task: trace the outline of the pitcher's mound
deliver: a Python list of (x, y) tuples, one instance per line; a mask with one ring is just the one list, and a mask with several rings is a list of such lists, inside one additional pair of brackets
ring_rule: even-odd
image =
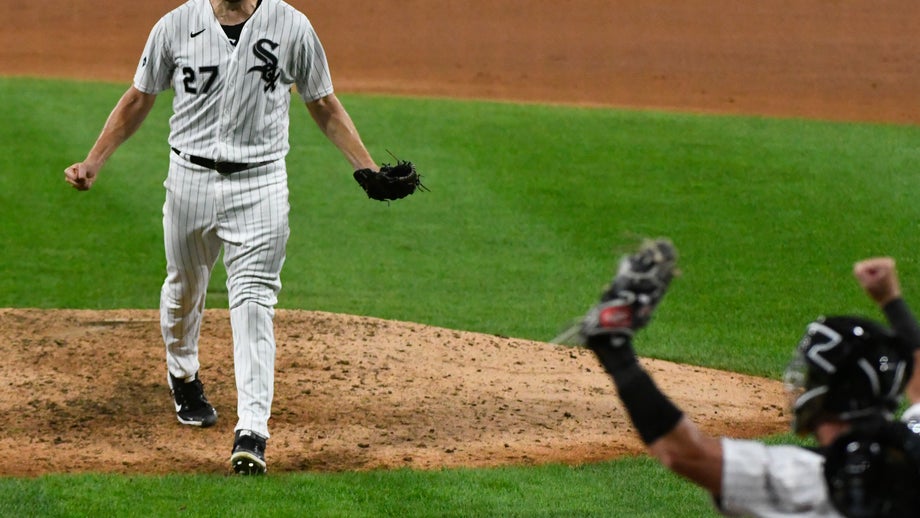
[[(611, 381), (588, 350), (408, 323), (312, 311), (278, 310), (276, 316), (277, 359), (273, 413), (267, 456), (270, 472), (353, 470), (406, 467), (423, 468), (593, 462), (644, 451), (621, 407)], [(176, 421), (166, 379), (164, 354), (156, 310), (64, 310), (0, 309), (0, 353), (3, 357), (0, 408), (4, 429), (0, 450), (21, 452), (17, 457), (0, 456), (0, 474), (22, 476), (68, 472), (169, 473), (227, 473), (236, 416), (236, 398), (228, 311), (207, 310), (202, 332), (200, 376), (219, 415), (218, 425), (207, 429), (187, 428)], [(650, 360), (642, 361), (662, 388), (710, 434), (750, 437), (788, 430), (783, 392), (779, 382), (719, 371)]]

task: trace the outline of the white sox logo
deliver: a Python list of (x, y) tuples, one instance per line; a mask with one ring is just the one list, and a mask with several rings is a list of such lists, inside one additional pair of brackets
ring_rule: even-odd
[(258, 41), (253, 47), (253, 54), (264, 64), (251, 67), (247, 72), (260, 72), (262, 80), (266, 83), (264, 88), (264, 92), (275, 91), (277, 80), (279, 76), (277, 65), (278, 59), (271, 51), (275, 50), (279, 44), (263, 38)]

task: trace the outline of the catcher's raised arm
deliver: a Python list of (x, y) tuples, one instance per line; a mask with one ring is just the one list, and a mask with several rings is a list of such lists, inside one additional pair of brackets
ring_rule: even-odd
[(893, 261), (884, 258), (857, 263), (854, 273), (871, 297), (881, 305), (897, 334), (880, 322), (854, 315), (820, 317), (808, 324), (783, 377), (791, 398), (792, 432), (813, 437), (822, 448), (813, 449), (790, 445), (768, 445), (759, 441), (710, 436), (659, 388), (632, 348), (635, 333), (647, 325), (676, 274), (677, 250), (668, 239), (645, 241), (636, 252), (621, 259), (617, 272), (597, 303), (581, 321), (580, 335), (612, 379), (630, 421), (651, 454), (669, 469), (710, 492), (721, 513), (732, 516), (861, 516), (884, 517), (916, 516), (920, 505), (920, 442), (905, 418), (897, 422), (893, 416), (913, 368), (914, 346), (920, 339), (904, 339), (919, 335), (917, 321), (898, 294)]

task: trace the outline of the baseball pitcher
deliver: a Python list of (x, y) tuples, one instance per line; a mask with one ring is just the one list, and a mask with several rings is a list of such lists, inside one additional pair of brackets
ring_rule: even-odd
[(321, 131), (363, 177), (378, 171), (350, 117), (334, 93), (324, 50), (309, 18), (281, 0), (189, 0), (155, 23), (138, 63), (133, 83), (119, 100), (86, 158), (65, 169), (65, 180), (78, 190), (90, 190), (107, 159), (143, 124), (159, 93), (171, 88), (175, 92), (168, 142), (169, 167), (164, 186), (163, 224), (167, 270), (160, 297), (161, 328), (166, 350), (167, 379), (174, 398), (177, 420), (184, 425), (207, 427), (215, 424), (218, 414), (208, 401), (199, 376), (198, 345), (209, 277), (222, 249), (227, 277), (238, 405), (231, 464), (236, 473), (259, 474), (266, 472), (265, 450), (274, 386), (275, 340), (273, 330), (274, 309), (281, 286), (280, 278), (289, 232), (289, 202), (285, 157), (289, 150), (288, 133), (290, 97), (293, 86)]

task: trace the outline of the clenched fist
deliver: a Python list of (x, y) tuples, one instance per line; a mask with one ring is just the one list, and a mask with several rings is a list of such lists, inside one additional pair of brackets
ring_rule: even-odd
[(96, 179), (99, 167), (91, 165), (85, 162), (78, 162), (65, 169), (65, 180), (74, 187), (79, 190), (89, 190)]
[(855, 263), (853, 271), (858, 282), (871, 298), (877, 302), (880, 306), (884, 306), (889, 302), (901, 296), (901, 292), (894, 259), (889, 257), (877, 257), (863, 260)]

